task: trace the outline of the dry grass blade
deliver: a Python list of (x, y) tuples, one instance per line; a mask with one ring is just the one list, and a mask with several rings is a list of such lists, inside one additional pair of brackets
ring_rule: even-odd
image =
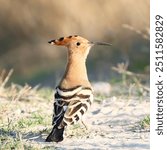
[[(13, 69), (12, 69), (7, 73), (7, 75), (6, 75), (6, 70), (4, 70), (1, 72), (1, 74), (0, 74), (0, 86), (1, 88), (4, 88), (4, 87), (8, 81), (11, 76), (13, 72)], [(6, 76), (5, 75), (6, 75)]]
[(120, 63), (116, 66), (118, 67), (112, 67), (112, 71), (113, 70), (121, 74), (124, 74), (130, 76), (135, 76), (141, 78), (146, 78), (146, 75), (142, 74), (134, 73), (130, 71), (127, 70), (127, 66), (128, 67), (126, 63), (124, 64), (125, 63)]
[(19, 92), (16, 96), (17, 97), (13, 97), (13, 100), (17, 101), (23, 97), (25, 96), (23, 95), (27, 95), (25, 94), (31, 90), (31, 87), (27, 85), (25, 85)]
[(11, 69), (8, 73), (6, 70), (2, 70), (0, 73), (0, 99), (16, 101), (25, 100), (40, 100), (44, 99), (42, 98), (38, 95), (38, 91), (37, 91), (39, 87), (40, 86), (36, 86), (33, 88), (30, 86), (26, 84), (25, 86), (21, 86), (16, 84), (11, 84), (11, 86), (7, 87), (6, 86), (6, 85), (10, 78), (13, 72), (13, 69)]
[(8, 74), (6, 70), (2, 70), (0, 73), (0, 97), (1, 99), (4, 98), (2, 99), (6, 98), (6, 96), (8, 92), (6, 94), (5, 90), (5, 86), (11, 76), (13, 72), (13, 69), (12, 69), (8, 72)]
[(112, 71), (113, 70), (119, 73), (120, 74), (127, 76), (132, 77), (133, 80), (138, 87), (140, 87), (145, 90), (149, 92), (150, 90), (151, 89), (147, 87), (142, 84), (141, 83), (139, 79), (139, 78), (142, 79), (146, 79), (147, 77), (147, 75), (135, 73), (132, 72), (127, 70), (128, 66), (128, 64), (127, 63), (123, 64), (125, 63), (120, 63), (116, 66), (118, 67), (112, 67)]
[(141, 37), (147, 40), (150, 40), (150, 32), (148, 28), (145, 29), (145, 33), (140, 30), (135, 29), (134, 27), (127, 24), (123, 24), (122, 27), (130, 30), (134, 32), (139, 35), (141, 35)]

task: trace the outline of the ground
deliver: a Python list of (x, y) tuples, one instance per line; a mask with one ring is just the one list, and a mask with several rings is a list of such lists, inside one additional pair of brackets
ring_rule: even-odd
[(100, 104), (95, 103), (92, 108), (90, 113), (88, 114), (87, 121), (90, 125), (89, 130), (84, 133), (80, 133), (79, 132), (77, 136), (73, 136), (77, 133), (73, 134), (71, 133), (69, 138), (66, 134), (65, 140), (62, 143), (54, 144), (57, 148), (62, 149), (100, 149), (98, 150), (105, 149), (111, 149), (115, 150), (119, 149), (126, 150), (140, 150), (149, 149), (149, 133), (147, 129), (142, 130), (140, 127), (139, 122), (145, 115), (149, 113), (149, 102), (145, 101), (128, 100), (128, 102), (125, 100), (121, 100), (114, 97), (104, 101)]
[(44, 142), (52, 127), (51, 125), (52, 109), (52, 101), (53, 91), (49, 91), (44, 89), (38, 93), (48, 93), (49, 96), (43, 96), (42, 98), (36, 97), (32, 100), (31, 98), (27, 100), (23, 98), (18, 99), (17, 97), (13, 100), (0, 97), (0, 149), (4, 150), (9, 149), (32, 149), (36, 150), (41, 149), (55, 149), (62, 150), (77, 149), (75, 150), (81, 149), (104, 150), (108, 149), (113, 150), (145, 150), (149, 149), (149, 126), (143, 121), (148, 118), (149, 112), (149, 96), (135, 96), (130, 94), (126, 95), (110, 95), (102, 97), (96, 95), (95, 100), (90, 110), (87, 114), (84, 119), (88, 129), (87, 129), (80, 123), (66, 128), (63, 142), (57, 143), (48, 143)]

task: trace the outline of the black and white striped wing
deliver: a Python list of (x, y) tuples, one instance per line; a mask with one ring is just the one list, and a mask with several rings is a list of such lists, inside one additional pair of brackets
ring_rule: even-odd
[(54, 105), (53, 116), (52, 125), (54, 125), (59, 126), (62, 121), (66, 110), (67, 110), (67, 105), (68, 107), (71, 98), (78, 92), (83, 88), (80, 86), (77, 87), (69, 89), (62, 89), (59, 87), (57, 87), (55, 93), (54, 98), (55, 96)]
[(92, 89), (87, 87), (78, 86), (78, 87), (71, 89), (60, 89), (59, 87), (55, 90), (57, 90), (56, 96), (58, 97), (55, 99), (54, 111), (53, 124), (57, 124), (59, 126), (60, 124), (64, 126), (67, 125), (73, 124), (80, 120), (82, 120), (82, 118), (85, 113), (89, 108), (93, 101), (93, 96)]
[(73, 98), (69, 104), (65, 113), (63, 120), (65, 124), (70, 125), (68, 124), (73, 124), (80, 120), (82, 120), (82, 118), (85, 113), (90, 107), (93, 101), (93, 94), (91, 89), (89, 88), (82, 88)]

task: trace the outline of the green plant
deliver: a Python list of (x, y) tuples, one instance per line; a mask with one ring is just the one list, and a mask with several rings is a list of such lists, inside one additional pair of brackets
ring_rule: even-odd
[(140, 126), (143, 128), (148, 128), (150, 125), (150, 116), (148, 114), (147, 117), (146, 115), (142, 121), (141, 119)]

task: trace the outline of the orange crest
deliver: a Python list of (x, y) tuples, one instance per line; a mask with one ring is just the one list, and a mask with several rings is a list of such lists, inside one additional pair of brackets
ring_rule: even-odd
[(77, 45), (75, 46), (80, 46), (81, 43), (88, 44), (90, 44), (90, 42), (86, 39), (80, 36), (76, 35), (73, 36), (63, 37), (62, 37), (56, 40), (52, 40), (47, 43), (49, 43), (55, 45), (65, 46), (69, 46), (70, 44), (74, 43)]

